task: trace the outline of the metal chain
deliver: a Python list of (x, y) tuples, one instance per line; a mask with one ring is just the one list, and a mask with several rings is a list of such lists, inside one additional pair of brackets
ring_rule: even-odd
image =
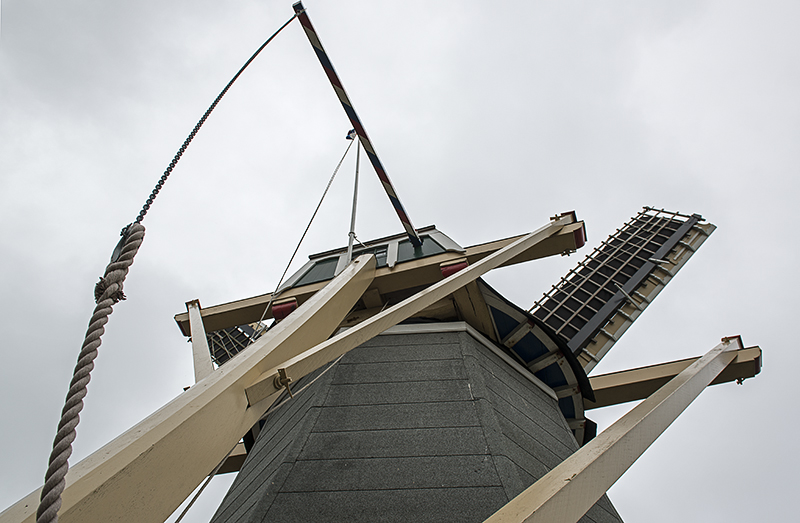
[(83, 409), (83, 400), (87, 394), (87, 387), (104, 331), (104, 326), (113, 310), (113, 305), (126, 298), (123, 291), (123, 283), (135, 256), (143, 241), (145, 229), (141, 223), (161, 189), (190, 143), (221, 99), (242, 73), (258, 55), (298, 14), (295, 14), (264, 42), (223, 89), (192, 130), (160, 178), (134, 222), (123, 229), (121, 233), (122, 238), (116, 247), (104, 275), (96, 285), (94, 292), (96, 304), (74, 371), (54, 442), (37, 511), (37, 523), (57, 523), (62, 501), (61, 497), (66, 485), (65, 478), (69, 468), (68, 460), (72, 453), (72, 444), (76, 438), (76, 428), (80, 420), (79, 414)]
[(134, 223), (122, 230), (122, 238), (113, 255), (104, 275), (96, 285), (95, 290), (96, 305), (74, 371), (54, 442), (37, 513), (37, 523), (53, 523), (58, 521), (58, 512), (62, 503), (61, 495), (65, 487), (65, 477), (69, 467), (68, 460), (72, 452), (72, 444), (76, 437), (76, 428), (80, 419), (79, 414), (83, 408), (83, 399), (86, 395), (91, 373), (108, 317), (113, 311), (113, 305), (124, 299), (123, 284), (135, 256), (143, 241), (145, 230), (143, 225)]
[(295, 14), (286, 22), (271, 36), (265, 41), (247, 61), (219, 94), (197, 123), (180, 148), (166, 169), (154, 188), (140, 212), (135, 221), (138, 224), (142, 222), (149, 209), (169, 176), (184, 153), (188, 146), (219, 102), (229, 89), (242, 73), (266, 46), (293, 20), (299, 15)]

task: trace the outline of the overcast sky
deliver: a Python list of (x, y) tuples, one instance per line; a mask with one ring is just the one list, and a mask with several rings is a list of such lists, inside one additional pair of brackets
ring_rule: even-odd
[[(794, 520), (799, 460), (793, 440), (800, 426), (789, 391), (795, 364), (788, 333), (794, 321), (798, 250), (790, 229), (797, 203), (800, 160), (800, 3), (788, 1), (531, 2), (307, 1), (305, 5), (415, 226), (433, 224), (464, 246), (527, 232), (544, 224), (552, 214), (574, 209), (586, 223), (591, 247), (646, 205), (702, 215), (719, 228), (595, 370), (595, 374), (704, 354), (725, 336), (741, 334), (745, 343), (764, 349), (764, 372), (740, 386), (728, 384), (707, 389), (608, 493), (627, 522)], [(0, 384), (0, 509), (41, 486), (60, 410), (94, 302), (91, 294), (124, 225), (133, 220), (159, 176), (205, 109), (252, 52), (292, 14), (291, 2), (4, 0), (0, 26), (0, 281), (3, 369)], [(71, 463), (83, 458), (180, 393), (193, 382), (190, 349), (172, 319), (193, 298), (206, 306), (272, 291), (346, 145), (347, 120), (299, 24), (295, 21), (269, 46), (229, 92), (190, 147), (145, 220), (147, 236), (124, 287), (129, 300), (117, 306), (103, 338)], [(346, 245), (354, 157), (345, 163), (293, 267), (300, 267), (308, 254)], [(496, 289), (526, 309), (584, 255), (588, 252), (500, 270), (486, 277)], [(364, 166), (357, 233), (362, 241), (402, 230), (372, 171)], [(219, 477), (184, 521), (207, 522), (231, 478)], [(604, 429), (630, 407), (626, 406), (589, 414)]]

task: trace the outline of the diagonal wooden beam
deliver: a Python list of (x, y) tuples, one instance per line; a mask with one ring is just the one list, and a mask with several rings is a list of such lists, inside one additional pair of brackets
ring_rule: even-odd
[(741, 338), (727, 338), (701, 358), (693, 363), (668, 383), (556, 467), (486, 520), (487, 523), (518, 523), (523, 522), (572, 523), (577, 522), (676, 418), (736, 357), (736, 349), (742, 349)]
[(279, 367), (284, 369), (287, 375), (296, 380), (358, 346), (391, 327), (469, 284), (487, 272), (504, 264), (537, 243), (545, 241), (574, 220), (574, 216), (567, 215), (555, 219), (549, 224), (525, 236), (474, 264), (463, 269), (382, 312), (373, 316), (282, 364), (266, 371), (246, 390), (251, 405), (275, 397), (281, 388), (276, 379)]
[[(454, 252), (447, 252), (432, 256), (399, 263), (394, 268), (383, 267), (376, 270), (375, 278), (370, 287), (383, 295), (400, 289), (433, 284), (441, 279), (440, 265), (465, 257), (471, 265), (526, 236), (524, 234), (512, 237), (467, 247), (466, 253)], [(264, 312), (271, 300), (271, 293), (257, 296), (202, 308), (201, 313), (206, 331), (212, 332), (220, 329), (259, 321), (264, 313), (265, 320), (272, 318), (271, 308)], [(585, 237), (585, 224), (581, 221), (575, 221), (564, 226), (556, 233), (505, 262), (502, 267), (573, 251), (582, 245), (580, 239)], [(296, 298), (301, 305), (328, 283), (319, 282), (299, 287), (292, 288), (281, 293), (280, 298)], [(188, 312), (175, 315), (175, 320), (184, 335), (190, 336), (190, 329)]]
[[(161, 409), (72, 468), (68, 475), (60, 517), (62, 523), (111, 520), (125, 522), (163, 521), (215, 467), (270, 406), (278, 394), (274, 378), (282, 368), (290, 377), (299, 378), (457, 290), (492, 269), (505, 264), (575, 223), (574, 214), (553, 218), (549, 224), (513, 242), (472, 265), (335, 337), (325, 341), (371, 284), (375, 273), (375, 260), (371, 254), (359, 257), (323, 289), (251, 346)], [(0, 523), (33, 522), (40, 488), (0, 514)]]
[[(139, 523), (164, 521), (216, 466), (263, 414), (269, 405), (248, 405), (244, 390), (264, 371), (328, 338), (371, 283), (375, 270), (375, 256), (365, 255), (358, 258), (323, 289), (252, 345), (140, 423), (71, 468), (68, 473), (59, 516), (61, 523), (107, 521)], [(40, 488), (0, 514), (0, 523), (34, 522)]]

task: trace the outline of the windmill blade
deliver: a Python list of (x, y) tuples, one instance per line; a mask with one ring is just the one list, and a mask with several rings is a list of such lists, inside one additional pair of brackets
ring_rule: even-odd
[(700, 214), (688, 215), (646, 207), (598, 246), (535, 304), (531, 311), (535, 317), (550, 327), (564, 340), (583, 366), (587, 373), (591, 371), (715, 229), (714, 225), (704, 222)]

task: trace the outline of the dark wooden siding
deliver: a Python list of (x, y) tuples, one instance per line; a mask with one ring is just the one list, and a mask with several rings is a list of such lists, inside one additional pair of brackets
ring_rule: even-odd
[[(365, 522), (388, 521), (483, 521), (578, 447), (554, 400), (465, 332), (381, 335), (351, 352), (309, 387), (271, 414), (249, 457), (213, 519), (213, 523), (336, 521)], [(604, 498), (583, 519), (587, 522), (620, 521), (609, 502)]]

